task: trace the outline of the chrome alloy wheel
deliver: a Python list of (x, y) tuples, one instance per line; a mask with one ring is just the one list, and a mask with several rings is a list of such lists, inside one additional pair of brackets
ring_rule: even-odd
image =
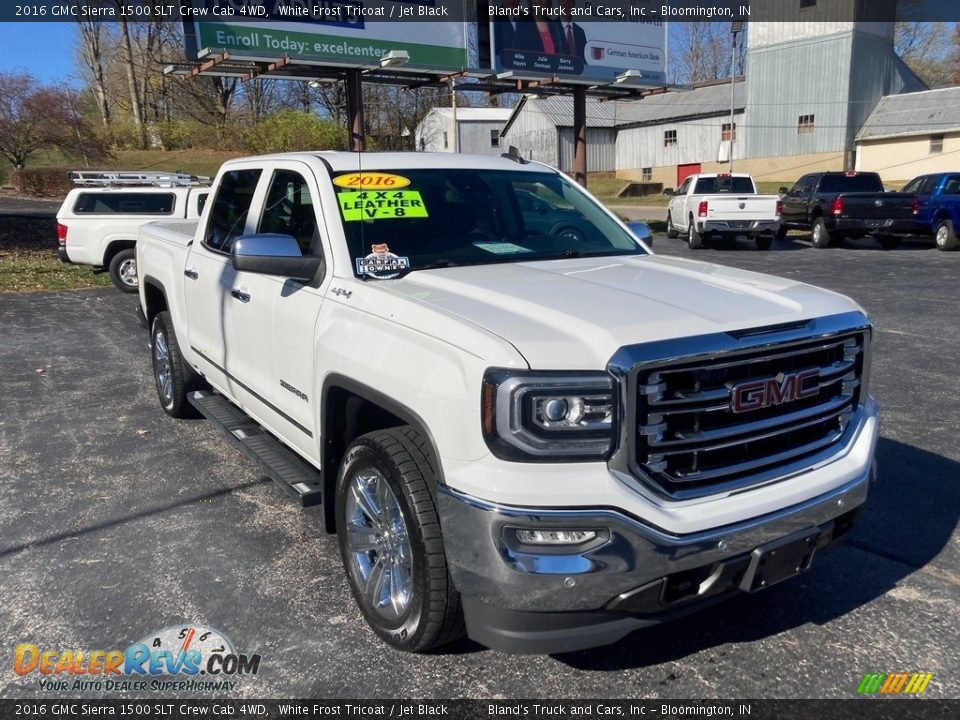
[(165, 334), (160, 328), (155, 328), (153, 340), (153, 348), (154, 371), (157, 387), (164, 406), (169, 405), (173, 398), (173, 381), (169, 348)]
[(407, 529), (396, 496), (383, 476), (374, 468), (364, 468), (356, 471), (350, 479), (346, 502), (346, 540), (350, 570), (357, 587), (377, 613), (389, 620), (396, 620), (402, 617), (410, 605), (413, 593), (412, 564), (412, 552)]
[(941, 223), (937, 228), (935, 237), (938, 248), (945, 248), (948, 241), (948, 229), (946, 223)]
[(133, 288), (138, 287), (138, 276), (136, 262), (135, 258), (129, 258), (121, 262), (117, 269), (117, 274), (121, 281), (126, 285)]

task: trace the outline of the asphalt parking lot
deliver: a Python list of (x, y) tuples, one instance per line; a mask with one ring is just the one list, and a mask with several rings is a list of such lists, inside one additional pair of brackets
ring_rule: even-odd
[(927, 696), (960, 698), (960, 530), (960, 328), (956, 320), (960, 253), (942, 253), (918, 243), (885, 253), (868, 240), (820, 251), (790, 239), (764, 254), (743, 246), (690, 252), (681, 242), (657, 237), (657, 251), (784, 275), (852, 295), (870, 312), (876, 327), (872, 390), (882, 404), (881, 474), (860, 524), (846, 544), (816, 561), (809, 573), (777, 587), (629, 637), (613, 647), (549, 658), (502, 655), (466, 641), (432, 655), (411, 656), (388, 649), (365, 627), (345, 583), (335, 541), (203, 421), (173, 421), (159, 410), (150, 374), (146, 334), (136, 326), (131, 298), (110, 290), (0, 296), (0, 647), (5, 648), (0, 673), (0, 697), (45, 696), (34, 679), (15, 676), (10, 663), (13, 645), (28, 641), (46, 648), (121, 649), (158, 629), (183, 623), (200, 623), (226, 632), (241, 651), (263, 655), (260, 675), (242, 680), (233, 697), (603, 698), (853, 697), (864, 672), (933, 672)]

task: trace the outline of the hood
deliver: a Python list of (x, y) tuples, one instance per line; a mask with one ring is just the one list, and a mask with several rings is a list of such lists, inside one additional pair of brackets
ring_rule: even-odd
[(665, 339), (744, 329), (796, 321), (860, 309), (854, 302), (840, 295), (796, 281), (701, 262), (649, 255), (643, 256), (588, 258), (450, 268), (411, 273), (402, 279), (383, 282), (384, 288), (482, 327), (514, 345), (533, 369), (601, 369), (620, 346)]

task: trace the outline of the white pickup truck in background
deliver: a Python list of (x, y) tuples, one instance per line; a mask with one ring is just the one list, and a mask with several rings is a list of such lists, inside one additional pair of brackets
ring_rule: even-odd
[[(141, 322), (150, 329), (154, 381), (163, 411), (176, 418), (200, 412), (303, 506), (321, 506), (327, 529), (337, 534), (348, 583), (367, 623), (384, 641), (403, 650), (424, 651), (466, 634), (484, 645), (508, 651), (560, 653), (614, 642), (631, 631), (731, 596), (771, 586), (803, 571), (853, 527), (873, 476), (879, 412), (868, 390), (872, 326), (860, 307), (847, 297), (792, 280), (654, 254), (639, 236), (583, 189), (552, 168), (527, 160), (454, 154), (305, 152), (225, 162), (201, 220), (145, 224), (138, 240)], [(318, 586), (316, 603), (329, 603)]]
[(689, 176), (675, 193), (669, 204), (667, 217), (668, 237), (675, 238), (684, 235), (691, 249), (699, 249), (709, 239), (731, 239), (744, 236), (754, 240), (758, 249), (769, 250), (780, 227), (780, 197), (773, 195), (758, 195), (751, 175), (722, 173), (718, 174), (697, 174)]
[(69, 192), (57, 215), (58, 254), (61, 261), (107, 269), (115, 286), (123, 292), (135, 293), (139, 290), (135, 254), (135, 246), (140, 227), (145, 223), (162, 219), (199, 219), (209, 191), (209, 178), (153, 171), (73, 171), (69, 177), (78, 186)]

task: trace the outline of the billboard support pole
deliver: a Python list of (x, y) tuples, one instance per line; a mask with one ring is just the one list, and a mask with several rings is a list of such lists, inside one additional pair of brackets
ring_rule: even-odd
[(574, 144), (573, 167), (575, 181), (584, 187), (587, 187), (587, 167), (586, 128), (587, 124), (586, 111), (586, 87), (582, 85), (576, 85), (573, 89), (573, 124)]
[(365, 132), (363, 108), (362, 85), (361, 79), (362, 71), (358, 69), (346, 70), (345, 80), (347, 101), (347, 112), (349, 139), (349, 146), (351, 151), (365, 151)]

